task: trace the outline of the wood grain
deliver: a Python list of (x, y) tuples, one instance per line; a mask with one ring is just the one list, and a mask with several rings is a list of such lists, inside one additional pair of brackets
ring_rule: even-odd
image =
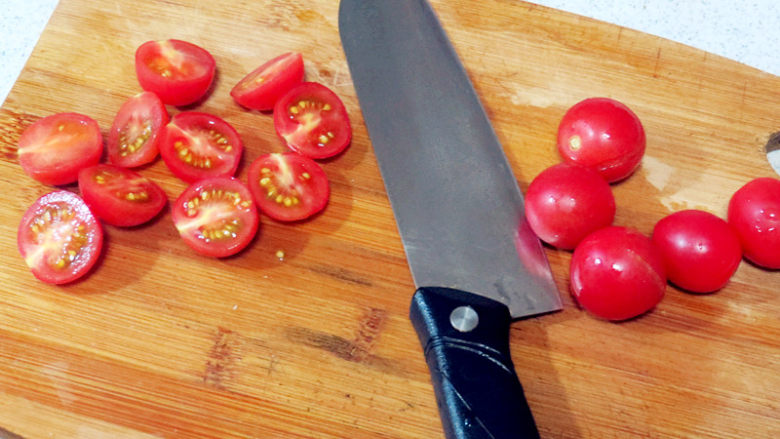
[[(336, 1), (112, 1), (62, 0), (0, 113), (0, 265), (0, 436), (84, 438), (434, 438), (443, 436), (428, 373), (407, 314), (413, 285), (339, 42)], [(21, 215), (36, 198), (52, 189), (27, 178), (16, 161), (16, 140), (23, 129), (39, 117), (62, 111), (82, 112), (96, 119), (105, 133), (123, 100), (140, 91), (134, 76), (133, 50), (145, 40), (183, 38), (209, 49), (217, 61), (219, 75), (211, 96), (196, 109), (221, 115), (239, 130), (247, 149), (239, 177), (245, 178), (246, 164), (263, 153), (283, 150), (268, 114), (244, 111), (229, 98), (229, 90), (245, 73), (286, 50), (303, 52), (307, 79), (324, 83), (343, 97), (354, 126), (354, 140), (346, 153), (323, 164), (332, 184), (332, 198), (325, 212), (309, 222), (289, 226), (263, 218), (260, 234), (250, 248), (234, 258), (214, 260), (197, 256), (178, 237), (168, 211), (151, 224), (131, 231), (106, 226), (107, 250), (91, 276), (73, 285), (54, 287), (35, 281), (16, 250), (15, 235)], [(771, 133), (780, 130), (780, 79), (731, 61), (655, 37), (524, 2), (436, 0), (434, 6), (478, 89), (523, 189), (543, 169), (559, 161), (554, 145), (557, 123), (569, 105), (589, 96), (611, 96), (629, 105), (645, 124), (649, 149), (637, 174), (613, 187), (618, 205), (617, 222), (649, 234), (656, 221), (672, 211), (696, 207), (724, 216), (729, 196), (750, 178), (773, 175), (761, 149)], [(598, 320), (579, 310), (568, 293), (569, 252), (546, 250), (566, 307), (561, 313), (514, 323), (511, 335), (513, 359), (544, 438), (780, 438), (780, 274), (743, 263), (729, 285), (713, 295), (689, 295), (670, 286), (663, 302), (651, 314), (619, 325)], [(159, 161), (140, 171), (160, 184), (172, 200), (186, 187)]]

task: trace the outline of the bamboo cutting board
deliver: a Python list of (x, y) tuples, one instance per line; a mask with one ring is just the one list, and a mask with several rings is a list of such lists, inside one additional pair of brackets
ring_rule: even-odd
[[(47, 438), (443, 438), (427, 367), (406, 312), (414, 288), (341, 48), (337, 26), (337, 1), (114, 1), (62, 0), (0, 113), (0, 282), (0, 437)], [(345, 154), (322, 164), (333, 186), (327, 211), (304, 224), (280, 224), (263, 217), (259, 237), (239, 256), (218, 261), (195, 255), (177, 235), (168, 210), (150, 225), (130, 230), (106, 226), (107, 248), (97, 267), (86, 280), (60, 288), (36, 282), (16, 250), (16, 229), (23, 212), (39, 196), (53, 189), (27, 178), (17, 163), (16, 142), (22, 130), (39, 117), (70, 110), (95, 117), (105, 134), (122, 102), (139, 91), (133, 68), (134, 48), (149, 39), (182, 38), (207, 48), (217, 60), (218, 76), (212, 95), (196, 109), (221, 116), (237, 128), (247, 148), (239, 177), (245, 179), (247, 164), (261, 154), (285, 150), (275, 135), (270, 115), (242, 110), (229, 98), (229, 89), (252, 68), (283, 52), (298, 51), (304, 54), (307, 79), (324, 83), (343, 98), (353, 123), (355, 140)], [(647, 234), (663, 215), (685, 208), (700, 208), (724, 217), (729, 196), (751, 178), (773, 175), (762, 149), (771, 132), (780, 130), (780, 79), (729, 60), (637, 32), (516, 0), (440, 0), (432, 2), (479, 91), (523, 190), (537, 173), (559, 161), (555, 147), (556, 126), (567, 108), (587, 96), (610, 96), (630, 105), (644, 123), (648, 141), (647, 154), (635, 176), (613, 187), (618, 205), (616, 224), (634, 227)], [(599, 321), (578, 308), (568, 292), (568, 252), (546, 249), (565, 304), (563, 312), (514, 323), (511, 335), (513, 359), (544, 438), (780, 438), (780, 275), (743, 262), (729, 286), (712, 295), (690, 295), (669, 286), (666, 298), (651, 314), (620, 324)], [(158, 161), (140, 171), (160, 184), (172, 200), (186, 187)]]

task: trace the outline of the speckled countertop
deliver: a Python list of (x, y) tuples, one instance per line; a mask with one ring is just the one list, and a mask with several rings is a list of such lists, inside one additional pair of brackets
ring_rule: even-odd
[[(780, 40), (780, 3), (776, 0), (758, 0), (737, 2), (729, 0), (535, 0), (536, 3), (599, 19), (667, 38), (733, 59), (780, 76), (780, 58), (777, 47)], [(19, 73), (23, 67), (58, 0), (0, 0), (0, 92), (0, 102), (4, 101)]]

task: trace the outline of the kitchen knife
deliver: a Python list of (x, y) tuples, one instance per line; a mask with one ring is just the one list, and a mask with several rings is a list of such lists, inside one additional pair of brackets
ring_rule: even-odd
[(343, 48), (417, 289), (413, 297), (410, 316), (422, 344), (431, 375), (446, 436), (451, 439), (504, 438), (539, 438), (509, 353), (509, 330), (511, 319), (551, 312), (562, 307), (542, 246), (525, 221), (522, 193), (470, 80), (430, 5), (424, 0), (340, 0), (339, 27)]

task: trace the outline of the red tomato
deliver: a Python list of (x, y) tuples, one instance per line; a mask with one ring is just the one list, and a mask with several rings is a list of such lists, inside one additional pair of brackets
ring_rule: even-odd
[(295, 86), (303, 81), (304, 73), (304, 65), (302, 55), (298, 53), (286, 53), (267, 62), (250, 73), (235, 85), (230, 93), (237, 103), (247, 108), (263, 111), (272, 110), (277, 100)]
[(188, 105), (194, 103), (203, 97), (209, 89), (214, 79), (216, 66), (215, 60), (209, 52), (198, 46), (188, 42), (172, 39), (159, 41), (148, 41), (137, 48), (135, 56), (135, 68), (139, 83), (144, 90), (154, 92), (166, 104), (178, 106)]
[(45, 184), (60, 185), (71, 183), (77, 180), (79, 170), (97, 164), (100, 160), (103, 148), (102, 137), (97, 122), (88, 116), (75, 113), (58, 113), (38, 120), (27, 128), (20, 137), (18, 145), (19, 162), (25, 172), (33, 178)]
[(771, 269), (780, 269), (780, 180), (772, 178), (758, 178), (751, 181), (735, 192), (730, 201), (728, 209), (728, 221), (734, 228), (741, 242), (744, 254), (747, 259), (760, 266)]
[(609, 320), (626, 320), (647, 312), (658, 304), (664, 296), (666, 280), (662, 256), (651, 240), (635, 230), (623, 227), (608, 227), (597, 231), (588, 236), (578, 245), (573, 254), (571, 262), (570, 276), (572, 293), (581, 306), (594, 315)]
[(526, 216), (531, 227), (540, 238), (549, 244), (562, 249), (573, 250), (583, 238), (594, 231), (612, 224), (616, 210), (615, 200), (609, 185), (596, 171), (582, 166), (562, 163), (546, 169), (531, 182), (526, 194)]
[(718, 290), (725, 286), (738, 267), (742, 257), (742, 252), (737, 235), (727, 222), (710, 213), (698, 210), (685, 210), (668, 215), (657, 223), (653, 231), (652, 240), (662, 255), (668, 279), (681, 288), (695, 293), (706, 293)]
[(329, 184), (326, 174), (317, 163), (310, 159), (295, 153), (273, 153), (264, 155), (255, 160), (249, 168), (248, 177), (248, 185), (251, 192), (260, 209), (270, 217), (279, 221), (296, 221), (305, 219), (322, 210), (328, 202), (329, 194)]
[(183, 180), (191, 183), (203, 178), (221, 176), (232, 176), (238, 167), (243, 151), (243, 146), (239, 135), (231, 125), (219, 117), (204, 113), (196, 112), (183, 112), (174, 116), (164, 130), (160, 148), (161, 156), (172, 173)]
[(157, 156), (159, 152), (159, 144), (162, 129), (169, 122), (169, 116), (164, 105), (157, 95), (151, 92), (143, 92), (132, 97), (123, 104), (115, 118), (108, 137), (107, 148), (109, 161), (117, 166), (126, 167), (136, 167), (152, 162)]
[(259, 220), (256, 208), (250, 192), (244, 184), (232, 177), (215, 177), (202, 180), (186, 189), (175, 202), (172, 213), (174, 224), (186, 244), (199, 253), (213, 257), (226, 257), (234, 254), (245, 248), (251, 241), (257, 232)]
[(310, 82), (305, 82), (292, 89), (278, 100), (274, 108), (274, 125), (277, 132), (291, 150), (313, 159), (324, 159), (335, 155), (343, 151), (349, 144), (352, 134), (350, 122), (345, 108), (338, 96), (329, 89), (321, 84)]
[(566, 112), (558, 128), (557, 146), (560, 154), (564, 161), (579, 164), (595, 169), (610, 183), (625, 179), (638, 167), (645, 150), (646, 142), (644, 129), (638, 117), (625, 105), (615, 100), (607, 98), (590, 98), (577, 103)]
[(136, 226), (147, 222), (156, 216), (166, 204), (167, 200), (165, 193), (157, 184), (137, 173), (128, 169), (106, 164), (101, 164), (81, 170), (78, 180), (80, 191), (84, 200), (94, 214), (107, 223), (115, 226), (126, 227)]
[(18, 228), (17, 241), (19, 251), (35, 277), (46, 283), (61, 284), (73, 281), (83, 276), (90, 270), (97, 260), (102, 248), (103, 233), (99, 223), (81, 198), (69, 191), (55, 191), (40, 197), (25, 213)]

